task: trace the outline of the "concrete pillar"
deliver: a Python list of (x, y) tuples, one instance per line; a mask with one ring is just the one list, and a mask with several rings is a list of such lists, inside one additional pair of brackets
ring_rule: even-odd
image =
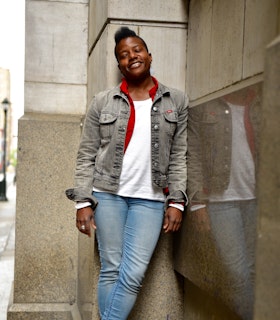
[(80, 135), (81, 116), (85, 113), (86, 105), (88, 18), (88, 0), (70, 1), (38, 1), (26, 0), (26, 41), (25, 64), (25, 114), (19, 121), (18, 154), (17, 185), (15, 266), (14, 286), (8, 311), (8, 320), (22, 319), (75, 320), (80, 318), (77, 295), (78, 279), (78, 234), (75, 228), (75, 214), (73, 206), (65, 197), (64, 190), (73, 184), (73, 171)]
[(275, 320), (280, 313), (279, 296), (280, 298), (280, 270), (279, 266), (280, 262), (280, 239), (279, 235), (280, 229), (280, 165), (279, 161), (280, 147), (280, 129), (279, 124), (280, 112), (280, 35), (266, 48), (266, 54), (264, 74), (262, 119), (262, 125), (260, 147), (260, 159), (259, 182), (258, 196), (259, 202), (259, 209), (257, 251), (256, 275), (255, 311), (254, 320)]

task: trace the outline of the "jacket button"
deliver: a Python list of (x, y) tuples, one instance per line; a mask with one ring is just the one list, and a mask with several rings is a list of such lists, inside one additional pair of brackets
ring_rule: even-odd
[(154, 149), (155, 147), (156, 149), (159, 147), (158, 143), (155, 143), (154, 145)]
[(154, 110), (155, 112), (159, 110), (158, 109), (155, 105), (153, 108), (153, 112)]
[(159, 126), (158, 125), (154, 125), (154, 129), (157, 130), (158, 130)]

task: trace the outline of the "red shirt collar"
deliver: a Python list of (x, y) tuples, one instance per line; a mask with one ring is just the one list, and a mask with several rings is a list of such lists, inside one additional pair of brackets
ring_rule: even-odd
[[(155, 85), (149, 90), (149, 94), (152, 100), (154, 100), (154, 98), (156, 94), (158, 87), (158, 82), (156, 78), (152, 77), (152, 79)], [(120, 86), (121, 91), (124, 93), (130, 98), (130, 96), (128, 90), (128, 86), (127, 82), (125, 78), (124, 79), (123, 77), (122, 82)]]

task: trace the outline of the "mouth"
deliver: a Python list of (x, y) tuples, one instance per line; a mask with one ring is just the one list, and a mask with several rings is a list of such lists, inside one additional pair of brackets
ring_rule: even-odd
[(130, 67), (128, 68), (133, 69), (138, 68), (141, 64), (141, 62), (137, 61), (135, 62), (134, 62), (128, 66)]

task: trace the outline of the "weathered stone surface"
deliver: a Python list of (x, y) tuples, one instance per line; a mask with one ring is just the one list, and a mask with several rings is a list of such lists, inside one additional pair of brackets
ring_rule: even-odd
[(86, 84), (87, 80), (87, 51), (88, 29), (88, 5), (84, 3), (41, 1), (26, 1), (26, 41), (25, 81), (37, 82), (79, 84)]
[[(148, 0), (135, 1), (130, 5), (124, 0), (108, 0), (104, 1), (90, 1), (89, 36), (89, 47), (91, 48), (98, 39), (101, 31), (107, 25), (107, 19), (111, 19), (111, 23), (123, 24), (121, 23), (130, 24), (134, 24), (141, 26), (146, 24), (153, 25), (163, 22), (164, 24), (171, 23), (181, 23), (185, 24), (187, 21), (187, 11), (188, 1), (171, 0), (161, 1), (154, 1), (152, 2)], [(129, 19), (132, 23), (128, 22)]]
[[(75, 211), (72, 203), (65, 197), (65, 189), (73, 185), (73, 170), (80, 134), (80, 117), (62, 116), (30, 113), (24, 116), (19, 122), (18, 166), (17, 173), (17, 185), (15, 269), (13, 300), (11, 306), (11, 312), (15, 307), (18, 313), (20, 305), (31, 304), (65, 304), (72, 305), (76, 302), (77, 276), (78, 235), (75, 225)], [(28, 319), (39, 319), (35, 316)]]
[(280, 229), (280, 164), (279, 160), (280, 148), (280, 128), (279, 124), (280, 114), (280, 36), (276, 40), (269, 45), (266, 51), (263, 94), (263, 111), (262, 132), (260, 149), (261, 151), (260, 160), (258, 194), (259, 202), (259, 221), (257, 249), (256, 276), (255, 320), (269, 320), (275, 319), (275, 316), (280, 314), (280, 307), (279, 303), (280, 291), (280, 253), (279, 255), (280, 241), (279, 235)]
[(29, 82), (25, 82), (25, 112), (39, 112), (49, 114), (49, 113), (58, 114), (65, 114), (67, 111), (67, 114), (80, 115), (84, 115), (86, 111), (86, 104), (87, 90), (86, 85), (61, 84), (53, 83)]
[(246, 2), (245, 22), (244, 31), (244, 44), (243, 67), (243, 79), (258, 73), (263, 72), (264, 68), (264, 62), (265, 48), (277, 35), (279, 20), (280, 1), (276, 0), (258, 1), (250, 0)]
[(220, 1), (205, 0), (207, 1), (194, 1), (190, 2), (188, 37), (187, 82), (187, 90), (190, 94), (191, 100), (195, 100), (204, 96), (211, 94), (263, 72), (264, 50), (265, 46), (277, 35), (279, 28), (279, 1), (273, 0), (258, 2), (252, 0), (248, 1), (240, 0), (234, 2), (218, 0)]

